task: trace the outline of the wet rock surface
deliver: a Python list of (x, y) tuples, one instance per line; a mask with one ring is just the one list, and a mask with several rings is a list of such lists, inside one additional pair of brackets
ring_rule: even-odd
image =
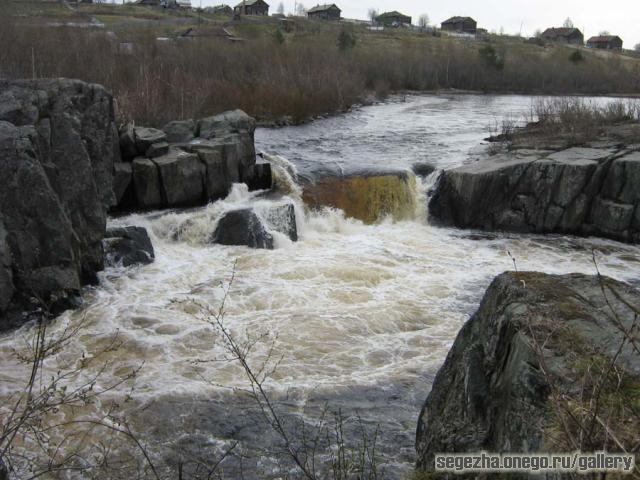
[(104, 244), (107, 263), (112, 266), (121, 265), (125, 267), (138, 264), (148, 264), (153, 262), (155, 258), (153, 246), (145, 228), (133, 226), (127, 226), (129, 227), (113, 228), (108, 229), (105, 235)]
[(259, 216), (251, 208), (228, 211), (219, 221), (213, 236), (213, 242), (224, 245), (235, 245), (246, 246), (251, 248), (274, 249), (273, 237), (266, 229)]
[[(132, 174), (128, 185), (122, 167), (118, 165), (117, 195), (121, 200), (116, 207), (121, 210), (167, 208), (203, 205), (210, 201), (221, 199), (227, 195), (233, 183), (245, 182), (252, 190), (271, 188), (270, 170), (262, 164), (256, 165), (254, 141), (255, 121), (239, 109), (198, 120), (173, 121), (160, 130), (142, 127), (125, 126), (120, 133), (120, 147), (125, 160), (132, 162)], [(130, 189), (134, 192), (130, 195), (123, 194)]]
[(637, 146), (605, 145), (601, 148), (585, 147), (574, 147), (555, 152), (521, 149), (483, 158), (472, 164), (443, 172), (429, 205), (430, 217), (434, 222), (454, 227), (539, 233), (562, 233), (586, 236), (599, 236), (632, 243), (640, 243), (640, 150)]
[(96, 281), (96, 272), (103, 268), (102, 238), (106, 227), (106, 212), (116, 201), (113, 188), (113, 164), (120, 161), (113, 99), (102, 87), (73, 80), (0, 81), (0, 215), (4, 233), (0, 239), (1, 261), (0, 283), (13, 286), (10, 302), (5, 301), (10, 296), (4, 288), (0, 303), (1, 328), (18, 324), (25, 320), (21, 312), (35, 307), (38, 303), (33, 297), (40, 298), (55, 310), (76, 296), (83, 284)]
[[(496, 277), (487, 290), (478, 310), (462, 328), (435, 380), (421, 412), (416, 433), (417, 465), (419, 469), (433, 470), (434, 454), (442, 452), (552, 452), (558, 429), (550, 400), (551, 384), (559, 395), (578, 395), (580, 368), (593, 358), (611, 359), (620, 350), (616, 365), (621, 375), (640, 383), (640, 359), (629, 342), (624, 342), (623, 328), (627, 330), (635, 323), (635, 312), (631, 306), (640, 305), (640, 291), (626, 284), (608, 278), (578, 274), (560, 275), (526, 272), (508, 272)], [(542, 361), (548, 374), (543, 374)], [(536, 346), (544, 343), (544, 350)]]

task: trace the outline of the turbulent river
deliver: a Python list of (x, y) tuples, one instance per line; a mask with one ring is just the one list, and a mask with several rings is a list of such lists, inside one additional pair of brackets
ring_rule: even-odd
[[(247, 478), (267, 478), (277, 470), (277, 460), (261, 453), (274, 439), (250, 400), (235, 388), (247, 387), (246, 377), (237, 364), (221, 361), (225, 350), (215, 330), (198, 318), (189, 299), (219, 306), (234, 269), (236, 274), (226, 299), (225, 325), (239, 338), (270, 336), (257, 341), (251, 354), (256, 363), (266, 356), (271, 345), (280, 362), (265, 385), (286, 418), (315, 420), (326, 405), (332, 411), (340, 409), (346, 418), (359, 415), (368, 432), (379, 426), (378, 450), (387, 463), (385, 478), (401, 477), (414, 463), (414, 433), (419, 412), (434, 377), (463, 322), (473, 313), (493, 276), (513, 267), (513, 256), (519, 269), (559, 273), (575, 272), (594, 273), (593, 248), (602, 274), (633, 282), (640, 280), (640, 248), (609, 241), (556, 236), (488, 234), (429, 226), (425, 205), (431, 178), (416, 182), (416, 211), (413, 219), (395, 222), (391, 217), (372, 226), (347, 218), (339, 210), (303, 211), (295, 179), (313, 179), (326, 172), (409, 168), (415, 162), (428, 162), (445, 169), (472, 160), (490, 129), (507, 117), (520, 118), (530, 112), (530, 97), (461, 95), (457, 96), (411, 96), (300, 126), (256, 131), (256, 148), (279, 158), (278, 181), (288, 186), (288, 195), (297, 205), (298, 243), (276, 235), (276, 248), (270, 251), (206, 244), (206, 240), (222, 210), (271, 202), (237, 187), (227, 199), (200, 209), (178, 212), (154, 212), (110, 219), (113, 225), (141, 225), (148, 229), (156, 251), (156, 262), (144, 267), (108, 269), (102, 273), (100, 286), (86, 291), (84, 308), (61, 315), (50, 329), (56, 330), (84, 320), (82, 331), (65, 350), (49, 361), (48, 369), (93, 353), (108, 344), (116, 331), (122, 346), (112, 354), (99, 382), (106, 385), (142, 363), (132, 394), (134, 423), (148, 443), (193, 445), (214, 452), (237, 440), (247, 457), (243, 470)], [(0, 338), (0, 387), (5, 394), (21, 382), (26, 370), (10, 362), (12, 346), (27, 334), (26, 328)], [(238, 460), (229, 461), (228, 478), (238, 477)], [(115, 397), (125, 395), (125, 386), (108, 394)]]

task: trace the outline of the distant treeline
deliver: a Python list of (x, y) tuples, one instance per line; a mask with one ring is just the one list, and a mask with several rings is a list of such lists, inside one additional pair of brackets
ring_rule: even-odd
[(17, 27), (11, 18), (0, 19), (0, 77), (71, 77), (102, 84), (115, 94), (122, 117), (144, 124), (161, 125), (168, 120), (202, 116), (238, 107), (261, 120), (272, 120), (287, 116), (296, 122), (318, 115), (342, 110), (374, 93), (380, 98), (393, 91), (449, 88), (496, 92), (566, 94), (629, 93), (640, 92), (640, 61), (617, 55), (602, 57), (566, 47), (545, 47), (514, 41), (473, 42), (456, 39), (409, 36), (389, 39), (345, 31), (338, 33), (331, 31), (296, 37), (279, 34), (235, 43), (223, 38), (158, 42), (153, 35), (126, 46), (98, 29)]

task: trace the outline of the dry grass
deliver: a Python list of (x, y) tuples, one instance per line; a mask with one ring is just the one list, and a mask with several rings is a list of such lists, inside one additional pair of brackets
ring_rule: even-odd
[[(154, 21), (138, 17), (137, 10), (126, 7), (96, 6), (92, 14), (107, 21), (119, 37), (105, 34), (104, 29), (44, 28), (40, 25), (20, 24), (9, 16), (0, 16), (0, 77), (71, 77), (102, 84), (116, 95), (123, 118), (151, 125), (160, 125), (169, 120), (213, 114), (231, 108), (241, 108), (261, 120), (272, 120), (287, 116), (297, 123), (317, 115), (343, 110), (362, 101), (372, 92), (382, 98), (391, 91), (410, 90), (422, 91), (446, 88), (494, 92), (544, 93), (615, 93), (640, 92), (640, 62), (623, 62), (617, 58), (605, 59), (587, 54), (585, 61), (575, 64), (568, 59), (572, 50), (565, 47), (542, 47), (526, 44), (519, 40), (494, 38), (490, 44), (429, 36), (399, 31), (372, 33), (358, 27), (351, 27), (357, 43), (352, 48), (340, 49), (337, 41), (343, 27), (298, 20), (293, 31), (277, 35), (277, 23), (271, 20), (264, 23), (246, 22), (233, 28), (246, 41), (234, 44), (223, 38), (158, 42), (156, 36), (174, 34), (188, 26), (189, 16), (172, 16)], [(135, 42), (131, 54), (121, 49), (120, 43), (125, 40)]]

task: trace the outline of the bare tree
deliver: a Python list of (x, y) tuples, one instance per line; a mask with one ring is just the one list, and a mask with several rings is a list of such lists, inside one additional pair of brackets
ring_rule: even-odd
[(428, 27), (430, 19), (429, 18), (428, 14), (422, 14), (419, 16), (418, 23), (419, 27), (423, 29)]
[(571, 18), (569, 17), (567, 17), (564, 22), (563, 25), (563, 27), (568, 28), (574, 28), (574, 24)]
[(280, 2), (277, 8), (277, 13), (280, 14), (284, 14), (285, 8), (283, 2)]
[(378, 16), (378, 10), (374, 8), (370, 8), (368, 11), (368, 17), (372, 24), (375, 23), (376, 19)]
[(298, 16), (302, 16), (302, 17), (306, 16), (306, 11), (307, 13), (306, 7), (301, 3), (297, 3), (295, 7), (295, 14)]
[(612, 34), (607, 30), (602, 30), (604, 31), (600, 31), (599, 34), (601, 36), (608, 36)]

